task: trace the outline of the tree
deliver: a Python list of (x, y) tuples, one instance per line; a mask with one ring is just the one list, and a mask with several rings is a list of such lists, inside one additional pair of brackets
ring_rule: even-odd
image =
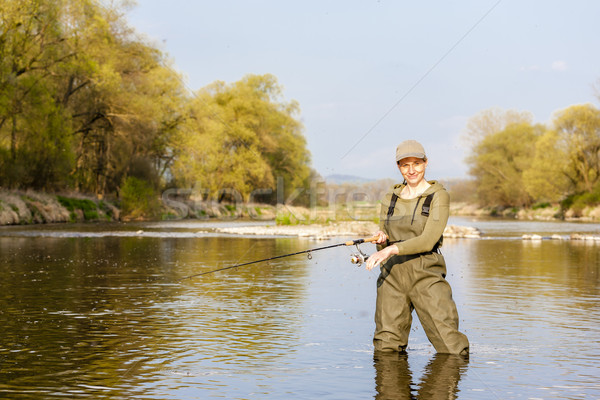
[(42, 188), (54, 188), (63, 177), (67, 176), (72, 158), (69, 138), (64, 137), (63, 129), (68, 129), (69, 121), (62, 108), (55, 102), (56, 86), (52, 78), (69, 59), (71, 55), (65, 43), (59, 18), (63, 1), (25, 1), (3, 3), (0, 24), (0, 167), (0, 182), (12, 187), (20, 186)]
[(188, 97), (179, 77), (172, 69), (162, 53), (139, 39), (124, 21), (119, 8), (108, 8), (93, 0), (23, 0), (3, 3), (0, 25), (0, 167), (0, 185), (53, 189), (69, 187), (99, 194), (116, 193), (126, 177), (134, 174), (156, 186), (160, 176), (164, 175), (176, 156), (171, 144), (178, 130), (183, 128)]
[[(77, 58), (63, 76), (63, 101), (73, 111), (73, 135), (77, 141), (76, 153), (77, 163), (73, 173), (77, 186), (80, 190), (101, 193), (118, 191), (125, 178), (133, 174), (157, 186), (159, 178), (164, 175), (173, 160), (170, 142), (174, 134), (183, 124), (188, 95), (183, 86), (179, 75), (175, 73), (161, 52), (139, 40), (121, 17), (119, 10), (96, 6), (96, 2), (81, 0), (72, 2), (68, 21), (70, 43)], [(144, 164), (146, 168), (135, 167)]]
[(568, 162), (568, 177), (578, 191), (592, 192), (594, 188), (600, 181), (600, 110), (590, 104), (570, 106), (556, 113), (553, 122), (555, 128), (565, 149)]
[(255, 189), (271, 189), (274, 197), (278, 182), (282, 181), (288, 195), (298, 188), (308, 188), (311, 173), (302, 124), (296, 119), (299, 109), (297, 102), (283, 100), (281, 88), (273, 75), (249, 75), (230, 85), (218, 82), (199, 91), (193, 100), (163, 53), (139, 38), (123, 18), (121, 9), (128, 2), (116, 0), (117, 7), (106, 7), (96, 0), (24, 0), (4, 2), (0, 11), (0, 186), (55, 190), (71, 188), (100, 195), (119, 193), (126, 181), (142, 180), (155, 190), (167, 179), (191, 185), (197, 183), (218, 198), (220, 189), (235, 190), (248, 200)]
[(210, 197), (217, 198), (220, 192), (232, 190), (240, 194), (245, 201), (255, 189), (270, 189), (275, 193), (278, 177), (282, 178), (287, 192), (299, 187), (308, 188), (310, 174), (309, 157), (302, 131), (302, 125), (294, 118), (299, 109), (296, 102), (284, 102), (281, 97), (281, 88), (273, 75), (262, 75), (249, 75), (237, 82), (228, 85), (222, 82), (216, 82), (198, 91), (192, 105), (192, 124), (189, 135), (180, 141), (182, 148), (172, 170), (178, 184), (189, 187), (194, 185), (208, 191)]
[(528, 168), (523, 172), (523, 182), (527, 191), (532, 198), (539, 202), (554, 202), (562, 200), (574, 187), (568, 178), (568, 160), (566, 148), (562, 145), (558, 133), (554, 130), (549, 130), (539, 137), (535, 145), (535, 152), (530, 163)]
[(464, 136), (467, 141), (475, 145), (481, 142), (486, 136), (497, 133), (503, 130), (511, 124), (526, 123), (532, 124), (533, 120), (533, 116), (530, 112), (526, 112), (514, 110), (504, 110), (498, 107), (494, 107), (482, 111), (470, 118), (467, 124)]
[(523, 184), (523, 173), (528, 167), (535, 150), (535, 144), (544, 127), (527, 123), (517, 123), (509, 125), (501, 131), (487, 135), (478, 143), (474, 146), (472, 155), (466, 160), (471, 165), (470, 174), (477, 180), (477, 192), (480, 202), (486, 205), (519, 206), (528, 206), (532, 204), (533, 199), (526, 190)]

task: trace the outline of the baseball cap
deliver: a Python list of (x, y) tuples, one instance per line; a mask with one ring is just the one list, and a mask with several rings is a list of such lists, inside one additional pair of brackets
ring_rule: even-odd
[(406, 140), (398, 145), (396, 151), (396, 162), (397, 162), (405, 158), (412, 157), (420, 158), (422, 159), (426, 159), (425, 151), (423, 147), (420, 143), (415, 140)]

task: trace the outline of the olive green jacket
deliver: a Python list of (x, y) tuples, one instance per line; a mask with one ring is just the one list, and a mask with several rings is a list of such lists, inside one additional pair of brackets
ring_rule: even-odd
[[(399, 255), (410, 255), (429, 252), (433, 250), (435, 245), (442, 236), (449, 216), (449, 195), (442, 185), (435, 181), (428, 181), (432, 185), (422, 194), (416, 198), (407, 200), (400, 198), (400, 194), (405, 185), (401, 184), (395, 185), (390, 192), (385, 195), (382, 201), (380, 216), (380, 229), (387, 234), (390, 242), (401, 241), (394, 244), (399, 250)], [(428, 217), (421, 214), (424, 200), (430, 193), (434, 193)], [(393, 191), (398, 196), (393, 215), (388, 219), (387, 215)], [(386, 247), (385, 243), (381, 248)]]

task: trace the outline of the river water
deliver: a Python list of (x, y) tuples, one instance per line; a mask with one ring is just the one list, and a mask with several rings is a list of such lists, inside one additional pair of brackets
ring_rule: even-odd
[[(446, 239), (442, 250), (448, 265), (448, 276), (461, 319), (461, 329), (471, 339), (470, 359), (435, 354), (418, 322), (414, 319), (407, 356), (374, 357), (371, 343), (377, 274), (349, 263), (352, 248), (342, 247), (289, 257), (182, 280), (187, 276), (239, 263), (342, 242), (348, 237), (324, 241), (279, 237), (245, 237), (216, 234), (211, 228), (240, 222), (215, 223), (187, 221), (155, 223), (60, 225), (0, 228), (0, 398), (11, 399), (385, 399), (600, 399), (600, 241), (522, 241), (522, 233), (565, 236), (573, 232), (600, 235), (600, 225), (548, 222), (489, 221), (453, 218), (450, 223), (478, 227), (485, 233), (482, 239)], [(361, 246), (368, 254), (374, 250), (371, 244)]]

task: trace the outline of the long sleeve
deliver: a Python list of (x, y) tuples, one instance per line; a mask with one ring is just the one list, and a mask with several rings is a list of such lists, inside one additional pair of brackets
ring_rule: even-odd
[[(447, 223), (449, 215), (449, 194), (444, 190), (440, 190), (435, 193), (431, 206), (430, 214), (426, 222), (422, 233), (417, 236), (395, 244), (398, 247), (399, 255), (416, 254), (431, 251), (442, 235)], [(420, 209), (416, 212), (420, 213)]]

